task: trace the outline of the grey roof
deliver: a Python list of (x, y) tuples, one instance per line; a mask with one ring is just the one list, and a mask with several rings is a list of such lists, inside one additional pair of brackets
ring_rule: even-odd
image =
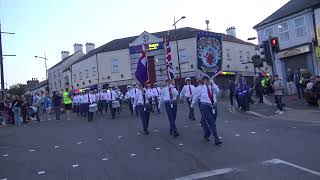
[[(320, 5), (320, 0), (291, 0), (271, 15), (264, 20), (258, 24), (254, 26), (254, 30), (255, 29), (261, 26), (275, 21), (291, 15), (302, 11), (306, 9), (314, 7)], [(268, 3), (268, 1), (265, 2)]]
[(46, 80), (40, 82), (31, 89), (30, 88), (31, 91), (42, 87), (48, 85), (48, 81)]
[[(131, 36), (133, 37), (129, 37), (120, 39), (116, 39), (109, 42), (89, 52), (85, 55), (80, 58), (75, 62), (72, 64), (74, 64), (88, 58), (98, 53), (113, 51), (129, 48), (129, 44), (139, 37), (140, 36)], [(177, 40), (181, 40), (196, 37), (197, 32), (201, 32), (205, 30), (203, 30), (187, 27), (183, 27), (185, 28), (181, 28), (177, 29)], [(232, 36), (221, 33), (218, 33), (222, 36), (222, 40), (225, 41), (243, 44), (255, 46), (254, 44), (247, 42)], [(150, 33), (153, 35), (159, 38), (163, 38), (168, 37), (169, 41), (173, 41), (175, 40), (174, 35), (174, 28), (173, 30), (169, 30), (169, 37), (168, 34), (168, 30), (154, 33)]]

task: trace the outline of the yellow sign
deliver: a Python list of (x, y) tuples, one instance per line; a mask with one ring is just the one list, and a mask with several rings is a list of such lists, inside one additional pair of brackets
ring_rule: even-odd
[(320, 46), (316, 47), (316, 56), (319, 62), (320, 60), (320, 47), (318, 47)]
[(153, 44), (148, 44), (148, 49), (149, 51), (156, 50), (158, 49), (159, 45), (158, 43), (151, 43)]
[[(320, 26), (318, 26), (317, 29), (317, 34), (318, 42), (320, 42)], [(318, 44), (318, 46), (319, 46), (319, 45)]]

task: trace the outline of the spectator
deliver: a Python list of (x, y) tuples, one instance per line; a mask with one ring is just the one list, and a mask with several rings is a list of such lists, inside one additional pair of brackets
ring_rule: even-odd
[(316, 76), (316, 78), (313, 88), (313, 90), (316, 95), (317, 102), (318, 104), (319, 109), (320, 107), (320, 76), (318, 76), (320, 75)]
[(279, 79), (278, 75), (275, 75), (274, 78), (273, 88), (274, 90), (274, 96), (275, 100), (278, 110), (275, 112), (278, 114), (284, 114), (283, 110), (283, 106), (282, 101), (283, 91), (284, 87), (282, 82), (281, 79)]
[(20, 124), (21, 126), (21, 103), (19, 97), (15, 95), (13, 95), (12, 98), (12, 110), (14, 114), (14, 124), (19, 126)]
[(40, 122), (39, 113), (41, 105), (41, 98), (39, 97), (39, 93), (36, 93), (33, 97), (33, 102), (32, 106), (36, 108), (36, 112), (34, 112), (34, 116), (35, 116), (38, 122)]
[(49, 95), (49, 93), (46, 93), (45, 97), (44, 98), (44, 107), (46, 111), (46, 114), (50, 114), (51, 112), (51, 103), (52, 103), (51, 99)]
[(229, 89), (229, 93), (230, 103), (232, 107), (234, 103), (233, 104), (233, 100), (235, 92), (235, 82), (234, 81), (230, 79), (228, 83)]
[(297, 69), (294, 75), (294, 82), (297, 89), (297, 91), (299, 99), (301, 99), (301, 94), (304, 95), (300, 92), (304, 91), (302, 90), (301, 81), (301, 74), (299, 69)]
[(6, 114), (8, 115), (7, 123), (12, 123), (13, 125), (13, 118), (12, 105), (12, 101), (11, 96), (12, 95), (8, 94), (7, 95), (4, 102)]
[(59, 95), (58, 92), (54, 91), (56, 92), (53, 92), (52, 101), (52, 105), (53, 105), (56, 118), (56, 120), (60, 120), (60, 116), (62, 103), (62, 96)]
[(28, 106), (28, 104), (25, 96), (23, 94), (21, 97), (21, 113), (23, 121), (23, 123), (27, 123)]
[(256, 96), (259, 97), (259, 103), (263, 103), (263, 92), (262, 81), (261, 83), (262, 79), (262, 74), (258, 74), (260, 75), (257, 77), (256, 76), (255, 83), (255, 87), (254, 87), (256, 92)]
[(1, 100), (0, 103), (0, 118), (2, 123), (0, 124), (5, 125), (6, 125), (8, 117), (8, 116), (5, 109), (5, 105), (3, 100)]

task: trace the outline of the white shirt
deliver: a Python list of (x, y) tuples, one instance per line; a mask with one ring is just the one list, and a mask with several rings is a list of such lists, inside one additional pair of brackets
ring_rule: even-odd
[(131, 98), (135, 98), (136, 94), (138, 93), (139, 89), (135, 88), (131, 89)]
[(156, 97), (160, 97), (161, 95), (161, 88), (159, 87), (154, 88), (152, 89), (153, 93), (153, 96)]
[(206, 103), (210, 104), (212, 103), (208, 93), (208, 88), (209, 86), (209, 90), (213, 96), (213, 100), (215, 104), (217, 102), (216, 98), (216, 94), (214, 88), (216, 88), (211, 85), (201, 85), (197, 87), (197, 92), (194, 96), (194, 97), (192, 101), (192, 105), (190, 106), (194, 107), (194, 105), (200, 101), (202, 103)]
[[(143, 94), (141, 90), (139, 90), (136, 95), (134, 99), (134, 101), (133, 106), (135, 107), (140, 104), (144, 105), (142, 104), (144, 104)], [(152, 98), (152, 93), (151, 93), (146, 90), (145, 93), (145, 104), (148, 104), (149, 103), (148, 99), (151, 98)]]
[(97, 102), (98, 101), (104, 100), (103, 99), (103, 94), (105, 93), (101, 92), (97, 92), (99, 93), (95, 94)]
[(148, 97), (148, 99), (152, 98), (153, 96), (153, 90), (150, 88), (149, 88), (145, 91), (150, 95), (152, 96)]
[[(171, 101), (170, 96), (169, 87), (166, 86), (166, 87), (162, 89), (161, 93), (160, 102), (169, 101)], [(173, 99), (172, 98), (173, 101), (177, 99), (178, 94), (179, 94), (176, 88), (172, 87), (171, 86), (172, 91)]]
[(84, 103), (84, 100), (83, 95), (78, 95), (78, 103), (80, 104)]
[(108, 92), (107, 95), (109, 101), (115, 101), (118, 97), (117, 93), (113, 90), (112, 90)]
[(195, 87), (192, 85), (184, 85), (180, 95), (180, 97), (187, 97), (189, 98), (193, 96), (195, 92)]
[(131, 90), (128, 90), (125, 95), (125, 99), (127, 99), (131, 98)]

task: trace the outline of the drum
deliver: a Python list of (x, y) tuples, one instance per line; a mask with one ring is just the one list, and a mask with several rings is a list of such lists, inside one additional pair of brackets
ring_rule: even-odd
[(92, 103), (94, 104), (90, 104), (89, 107), (89, 112), (97, 112), (98, 111), (98, 107), (96, 103)]
[(120, 102), (118, 101), (113, 101), (112, 104), (112, 108), (119, 108), (120, 106)]
[(38, 109), (38, 108), (33, 106), (29, 106), (28, 111), (29, 114), (32, 115), (36, 113)]

